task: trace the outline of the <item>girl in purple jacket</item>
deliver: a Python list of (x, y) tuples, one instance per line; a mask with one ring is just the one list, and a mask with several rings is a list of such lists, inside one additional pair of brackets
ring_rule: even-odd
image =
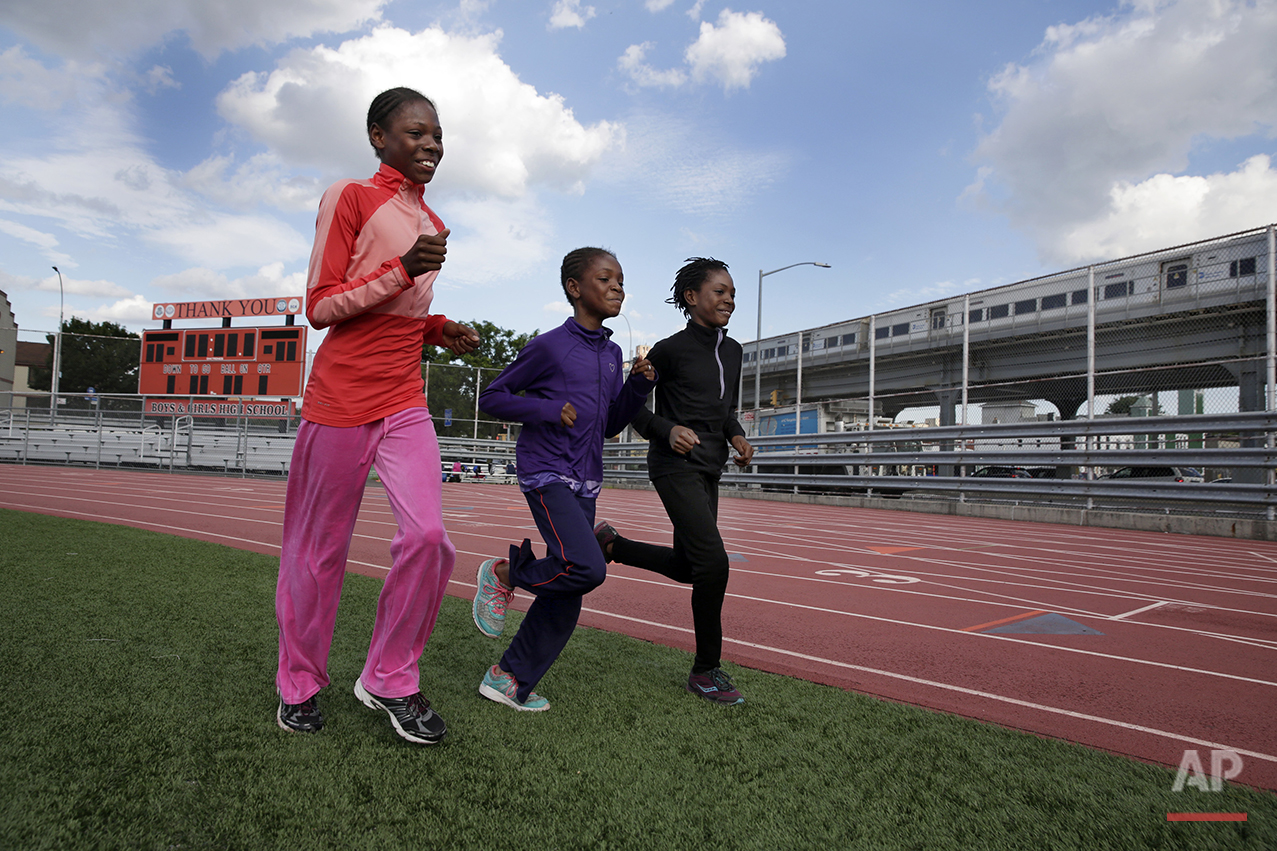
[(529, 341), (516, 358), (480, 395), (479, 406), (488, 415), (523, 424), (516, 448), (518, 479), (548, 550), (545, 558), (535, 558), (529, 539), (510, 547), (509, 559), (488, 559), (479, 567), (473, 609), (474, 622), (486, 637), (501, 636), (507, 607), (517, 586), (536, 598), (500, 661), (488, 670), (478, 690), (483, 696), (521, 711), (542, 711), (550, 704), (532, 690), (562, 652), (578, 621), (582, 596), (604, 582), (607, 568), (593, 532), (596, 499), (602, 484), (602, 447), (604, 438), (616, 435), (639, 412), (655, 383), (655, 371), (646, 359), (635, 360), (628, 379), (623, 376), (623, 354), (602, 322), (619, 314), (624, 299), (623, 272), (615, 256), (601, 248), (581, 248), (567, 254), (561, 266), (561, 284), (575, 312), (563, 325)]

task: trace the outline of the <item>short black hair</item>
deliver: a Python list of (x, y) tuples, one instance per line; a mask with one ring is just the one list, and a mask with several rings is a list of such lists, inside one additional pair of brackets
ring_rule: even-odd
[(563, 290), (570, 304), (576, 305), (574, 299), (568, 292), (567, 283), (568, 279), (574, 279), (580, 282), (583, 274), (593, 259), (599, 256), (611, 256), (615, 258), (615, 253), (608, 249), (596, 247), (582, 247), (569, 252), (563, 259), (560, 272)]
[[(367, 115), (367, 130), (370, 134), (374, 125), (379, 126), (384, 132), (388, 130), (389, 121), (400, 108), (410, 103), (423, 101), (438, 113), (437, 107), (431, 99), (414, 89), (406, 87), (397, 87), (385, 91), (376, 96), (370, 105)], [(381, 153), (374, 144), (374, 151), (380, 160)]]
[(686, 260), (684, 265), (676, 274), (675, 281), (671, 289), (672, 295), (664, 301), (679, 308), (686, 316), (690, 316), (691, 307), (685, 297), (685, 292), (690, 290), (699, 292), (710, 272), (715, 271), (727, 271), (729, 266), (725, 262), (712, 258), (693, 257)]

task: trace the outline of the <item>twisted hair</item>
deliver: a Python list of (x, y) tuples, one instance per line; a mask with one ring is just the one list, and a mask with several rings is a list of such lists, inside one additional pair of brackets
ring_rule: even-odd
[[(367, 115), (367, 130), (370, 134), (374, 125), (380, 127), (384, 132), (389, 130), (389, 122), (397, 111), (408, 103), (423, 101), (438, 113), (437, 107), (433, 101), (414, 89), (405, 87), (397, 87), (385, 91), (376, 96), (370, 105)], [(380, 151), (373, 145), (376, 154), (380, 159)]]
[(568, 279), (576, 279), (579, 283), (591, 261), (598, 256), (616, 256), (613, 252), (607, 249), (596, 247), (582, 247), (569, 252), (563, 259), (560, 272), (562, 288), (570, 304), (575, 304), (573, 297), (568, 293), (567, 284)]
[(671, 290), (673, 294), (664, 301), (679, 308), (685, 315), (690, 317), (691, 307), (684, 294), (689, 290), (699, 292), (710, 272), (715, 271), (727, 271), (729, 266), (725, 262), (712, 258), (693, 257), (686, 260), (684, 265), (677, 273)]

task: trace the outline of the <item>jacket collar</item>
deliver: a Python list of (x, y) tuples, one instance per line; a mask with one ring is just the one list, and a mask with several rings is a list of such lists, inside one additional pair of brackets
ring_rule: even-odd
[(717, 346), (721, 339), (727, 335), (727, 327), (717, 328), (710, 328), (689, 320), (687, 324), (686, 329), (693, 338), (705, 345), (712, 348)]
[(423, 197), (424, 185), (411, 182), (394, 168), (382, 163), (373, 179), (373, 184), (392, 191), (412, 193), (419, 200)]
[(576, 321), (574, 317), (569, 317), (563, 324), (569, 333), (596, 346), (610, 339), (613, 330), (603, 325), (599, 330), (589, 330)]

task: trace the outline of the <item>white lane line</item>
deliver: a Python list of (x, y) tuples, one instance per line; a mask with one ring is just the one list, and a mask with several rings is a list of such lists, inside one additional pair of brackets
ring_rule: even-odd
[(1148, 611), (1166, 604), (1168, 601), (1158, 601), (1149, 605), (1121, 614), (1112, 616), (1107, 619), (1111, 620), (1119, 620)]
[[(1046, 644), (1005, 634), (975, 633), (953, 628), (907, 621), (771, 599), (748, 596), (729, 592), (727, 597), (768, 605), (779, 606), (895, 625), (935, 631), (973, 638), (1016, 643), (1039, 649), (1101, 658), (1120, 662), (1166, 669), (1273, 687), (1277, 687), (1277, 682), (1167, 663), (1093, 651), (1061, 645)], [(645, 584), (673, 586), (669, 583), (618, 575), (615, 577)]]
[[(1179, 741), (1191, 743), (1217, 750), (1232, 750), (1246, 756), (1277, 763), (1277, 756), (1237, 748), (1193, 737), (1079, 712), (1018, 699), (1010, 697), (884, 670), (876, 669), (742, 640), (724, 637), (725, 642), (781, 655), (829, 665), (833, 667), (894, 679), (1023, 707), (1035, 710), (1093, 722)], [(688, 629), (584, 607), (587, 612), (617, 619), (680, 632), (693, 632)]]

